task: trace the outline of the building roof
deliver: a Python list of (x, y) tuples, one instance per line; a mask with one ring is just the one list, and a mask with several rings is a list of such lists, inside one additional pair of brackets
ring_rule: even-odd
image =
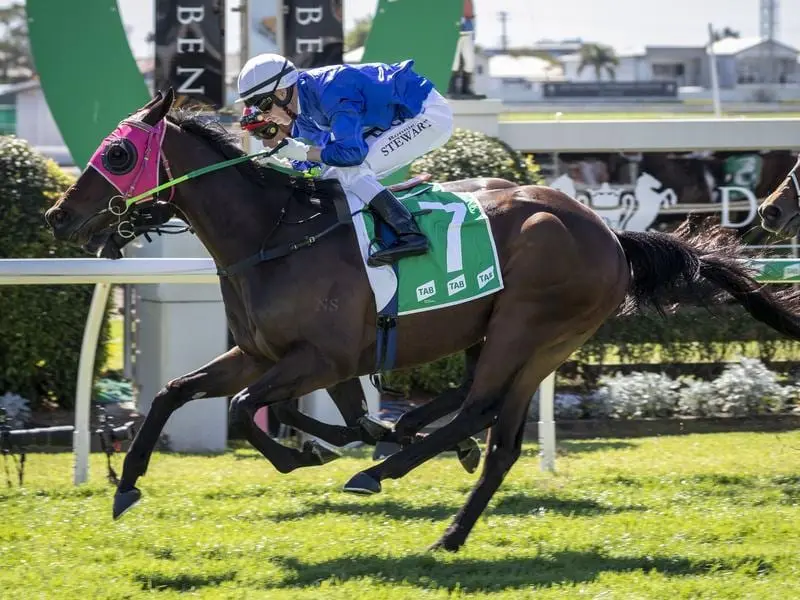
[(563, 71), (561, 67), (548, 60), (534, 56), (514, 56), (506, 54), (500, 54), (488, 58), (488, 75), (493, 78), (512, 79), (545, 80), (563, 77)]
[[(757, 37), (747, 37), (745, 38), (725, 38), (714, 43), (712, 47), (714, 54), (718, 56), (731, 56), (752, 48), (769, 41), (767, 38)], [(773, 44), (780, 46), (794, 52), (800, 53), (796, 48), (780, 42), (773, 40)]]

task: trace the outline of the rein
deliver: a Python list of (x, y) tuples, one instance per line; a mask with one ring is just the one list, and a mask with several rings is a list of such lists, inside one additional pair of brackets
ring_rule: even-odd
[[(352, 217), (345, 211), (341, 210), (336, 202), (337, 222), (315, 235), (306, 236), (300, 241), (269, 249), (265, 247), (267, 242), (282, 224), (291, 225), (298, 225), (306, 223), (317, 217), (319, 213), (298, 221), (289, 221), (285, 219), (291, 198), (291, 194), (282, 208), (278, 219), (266, 237), (259, 252), (232, 265), (217, 268), (217, 275), (221, 277), (230, 277), (262, 262), (269, 261), (286, 256), (297, 250), (313, 245), (320, 239), (340, 226), (349, 222)], [(152, 197), (164, 190), (172, 188), (191, 179), (263, 156), (272, 156), (289, 142), (284, 138), (276, 147), (253, 154), (234, 158), (200, 168), (166, 182), (130, 198), (124, 198), (120, 195), (113, 196), (109, 201), (108, 210), (119, 218), (126, 214), (132, 205)], [(299, 179), (292, 177), (289, 182), (292, 189), (300, 189), (310, 193), (317, 189), (313, 178)], [(123, 232), (121, 226), (128, 221), (119, 223), (119, 235), (132, 237), (138, 233), (132, 226)]]
[(798, 201), (798, 205), (800, 205), (800, 179), (798, 178), (797, 171), (800, 170), (800, 156), (794, 169), (790, 172), (789, 176), (793, 183)]
[[(179, 177), (168, 181), (155, 187), (130, 198), (126, 199), (119, 195), (115, 196), (110, 199), (108, 208), (111, 213), (117, 216), (123, 216), (132, 205), (142, 200), (147, 199), (164, 190), (175, 186), (189, 180), (217, 170), (248, 161), (257, 157), (264, 156), (268, 157), (274, 154), (289, 142), (285, 138), (274, 148), (266, 150), (250, 155), (246, 155), (197, 169)], [(122, 204), (121, 211), (115, 209), (115, 202), (118, 198)]]

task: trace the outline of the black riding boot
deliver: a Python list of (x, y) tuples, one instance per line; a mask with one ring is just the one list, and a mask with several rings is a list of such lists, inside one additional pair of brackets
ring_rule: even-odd
[(368, 265), (372, 267), (386, 265), (407, 257), (425, 254), (429, 248), (429, 242), (425, 235), (420, 231), (411, 214), (408, 210), (390, 191), (385, 189), (373, 198), (369, 204), (388, 225), (397, 236), (397, 240), (384, 249), (374, 252), (368, 259)]
[(447, 92), (447, 96), (452, 98), (458, 94), (458, 87), (459, 71), (453, 71), (450, 78)]

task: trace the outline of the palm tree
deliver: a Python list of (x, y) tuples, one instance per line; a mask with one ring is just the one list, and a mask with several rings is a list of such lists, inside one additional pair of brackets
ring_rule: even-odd
[(582, 45), (579, 52), (580, 58), (580, 63), (577, 72), (579, 76), (587, 66), (593, 67), (598, 81), (602, 80), (602, 72), (605, 70), (608, 74), (610, 79), (615, 79), (615, 69), (619, 65), (619, 61), (612, 47), (606, 45), (595, 43), (588, 43)]

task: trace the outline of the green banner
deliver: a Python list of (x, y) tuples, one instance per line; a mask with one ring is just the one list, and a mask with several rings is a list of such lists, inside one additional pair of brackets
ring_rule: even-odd
[[(460, 20), (464, 5), (463, 0), (380, 0), (377, 9), (366, 45), (362, 63), (377, 62), (391, 63), (411, 59), (415, 60), (415, 71), (432, 81), (441, 94), (447, 89), (459, 36)], [(404, 180), (407, 176), (408, 168), (403, 168), (384, 180), (384, 185)]]
[(755, 279), (760, 282), (765, 283), (800, 283), (800, 259), (788, 258), (790, 259), (751, 259), (747, 261), (747, 266), (756, 270), (757, 272)]
[(116, 0), (27, 0), (26, 6), (29, 22), (29, 37), (35, 66), (50, 110), (76, 165), (83, 168), (104, 137), (114, 129), (118, 122), (147, 102), (151, 96), (133, 57), (123, 27)]
[[(424, 255), (405, 258), (398, 263), (398, 315), (418, 313), (463, 303), (500, 291), (503, 287), (501, 269), (488, 217), (472, 193), (452, 193), (442, 191), (440, 185), (425, 185), (416, 187), (406, 194), (398, 197), (412, 213), (426, 212), (416, 217), (417, 223), (430, 241), (430, 251)], [(369, 239), (375, 239), (374, 220), (370, 212), (364, 212), (364, 222)]]

